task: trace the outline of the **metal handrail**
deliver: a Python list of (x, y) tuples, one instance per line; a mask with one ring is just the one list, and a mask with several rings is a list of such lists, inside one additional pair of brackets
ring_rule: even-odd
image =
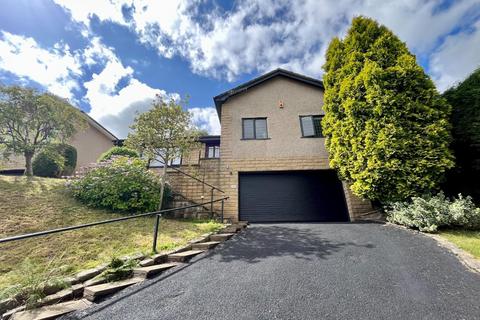
[[(134, 215), (118, 218), (100, 221), (78, 225), (48, 230), (31, 233), (4, 238), (0, 239), (0, 243), (4, 243), (42, 236), (57, 233), (90, 227), (105, 224), (118, 222), (137, 218), (156, 215), (157, 216), (155, 228), (155, 231), (158, 232), (158, 221), (161, 214), (189, 208), (197, 207), (216, 202), (222, 202), (222, 206), (221, 219), (223, 224), (223, 213), (224, 201), (230, 197), (224, 197), (214, 200), (199, 204), (192, 205), (176, 208), (166, 209), (158, 211)], [(154, 251), (156, 251), (156, 232), (154, 238)]]
[[(167, 168), (170, 168), (193, 179), (201, 183), (221, 192), (221, 193), (225, 193), (224, 191), (219, 188), (199, 179), (198, 178), (183, 171), (171, 165), (166, 164)], [(165, 163), (158, 160), (156, 161), (158, 161), (163, 165), (165, 166)]]

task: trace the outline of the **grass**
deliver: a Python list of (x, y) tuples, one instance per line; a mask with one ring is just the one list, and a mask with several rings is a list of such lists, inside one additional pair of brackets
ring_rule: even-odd
[[(0, 244), (0, 291), (18, 282), (18, 269), (28, 256), (30, 262), (42, 266), (47, 265), (53, 260), (59, 260), (64, 265), (63, 272), (66, 275), (110, 261), (112, 257), (126, 255), (141, 252), (147, 254), (151, 253), (154, 218), (148, 217), (72, 231), (36, 238)], [(69, 196), (64, 187), (65, 181), (59, 179), (0, 176), (0, 238), (20, 234), (125, 216), (120, 213), (115, 213), (86, 207)], [(202, 234), (219, 229), (221, 224), (211, 221), (161, 219), (159, 231), (158, 249), (163, 252), (183, 245)]]
[(472, 254), (475, 258), (480, 259), (480, 231), (462, 230), (443, 230), (439, 231), (439, 235), (443, 237), (456, 245), (460, 248)]

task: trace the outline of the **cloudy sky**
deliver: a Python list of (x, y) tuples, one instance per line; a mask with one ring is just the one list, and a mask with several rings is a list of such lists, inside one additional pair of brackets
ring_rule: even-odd
[(279, 67), (321, 78), (325, 51), (331, 38), (344, 35), (352, 18), (357, 15), (373, 17), (391, 29), (406, 43), (441, 91), (461, 80), (480, 65), (480, 0), (391, 0), (247, 0), (243, 1), (111, 0), (3, 0), (0, 15), (0, 82), (4, 84), (16, 83), (45, 89), (66, 98), (93, 117), (121, 138), (126, 136), (130, 124), (137, 111), (147, 110), (154, 96), (158, 94), (168, 98), (189, 97), (188, 108), (193, 112), (196, 123), (213, 134), (219, 133), (219, 124), (213, 105), (212, 97), (255, 76)]

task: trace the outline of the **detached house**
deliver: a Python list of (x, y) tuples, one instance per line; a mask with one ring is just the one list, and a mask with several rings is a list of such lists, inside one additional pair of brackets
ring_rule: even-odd
[(194, 201), (207, 201), (212, 190), (216, 196), (228, 196), (224, 209), (224, 216), (233, 220), (246, 220), (252, 222), (315, 221), (351, 221), (361, 219), (363, 214), (373, 211), (370, 201), (363, 201), (352, 194), (345, 182), (340, 181), (335, 171), (330, 169), (321, 125), (324, 89), (322, 81), (281, 69), (277, 69), (214, 97), (214, 101), (221, 124), (221, 136), (207, 136), (200, 139), (203, 145), (202, 149), (183, 160), (180, 166), (182, 170), (186, 171), (212, 186), (216, 186), (220, 191), (191, 180), (174, 171), (170, 173), (171, 183), (175, 191)]

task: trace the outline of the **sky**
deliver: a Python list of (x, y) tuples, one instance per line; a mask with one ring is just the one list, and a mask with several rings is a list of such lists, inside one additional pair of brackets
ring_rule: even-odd
[(326, 48), (333, 37), (343, 37), (353, 17), (360, 15), (371, 17), (388, 27), (404, 41), (441, 92), (462, 80), (480, 65), (480, 0), (333, 0), (246, 0), (242, 1), (174, 0), (2, 0), (0, 15), (0, 84), (18, 84), (46, 90), (65, 98), (91, 116), (120, 138), (125, 138), (136, 113), (148, 110), (157, 94), (166, 99), (179, 99), (187, 101), (186, 107), (192, 112), (194, 123), (211, 134), (219, 134), (220, 127), (212, 97), (259, 75), (279, 67), (321, 79)]

